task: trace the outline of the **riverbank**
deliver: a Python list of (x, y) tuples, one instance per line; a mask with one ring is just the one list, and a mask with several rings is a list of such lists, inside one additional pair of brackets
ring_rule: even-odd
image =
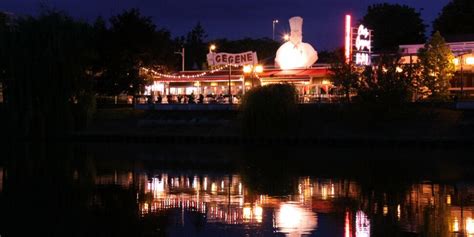
[(132, 108), (102, 108), (98, 110), (94, 121), (88, 130), (74, 133), (69, 139), (74, 141), (153, 143), (180, 144), (269, 144), (274, 145), (309, 144), (327, 146), (385, 146), (393, 146), (464, 147), (474, 145), (474, 112), (467, 110), (458, 110), (445, 106), (414, 105), (400, 109), (362, 108), (354, 106), (348, 107), (343, 105), (311, 106), (306, 105), (299, 108), (297, 120), (292, 133), (279, 136), (268, 136), (250, 137), (242, 135), (242, 129), (238, 111), (152, 111), (136, 110)]

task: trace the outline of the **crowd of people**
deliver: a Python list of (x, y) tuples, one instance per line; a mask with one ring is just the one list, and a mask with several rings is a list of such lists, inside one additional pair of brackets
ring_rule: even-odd
[[(197, 97), (194, 93), (188, 94), (183, 94), (175, 95), (169, 94), (163, 97), (160, 92), (157, 96), (147, 96), (146, 103), (151, 104), (166, 104), (164, 103), (171, 104), (222, 104), (229, 103), (230, 99), (229, 95), (219, 94), (218, 95), (214, 94), (209, 94), (205, 96), (202, 94), (197, 95)], [(239, 97), (235, 95), (232, 95), (232, 99), (233, 103), (238, 103)]]

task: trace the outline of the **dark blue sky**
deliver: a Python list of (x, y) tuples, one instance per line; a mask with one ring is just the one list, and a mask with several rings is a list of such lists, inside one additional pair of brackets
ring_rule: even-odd
[(304, 36), (303, 41), (311, 43), (317, 50), (326, 49), (332, 49), (343, 45), (343, 21), (345, 13), (350, 13), (357, 19), (361, 18), (366, 12), (368, 6), (375, 3), (385, 2), (405, 4), (421, 10), (425, 24), (430, 26), (432, 22), (443, 7), (450, 0), (388, 0), (384, 1), (370, 0), (0, 0), (0, 10), (14, 13), (18, 15), (33, 14), (38, 13), (41, 2), (66, 12), (75, 17), (90, 20), (100, 15), (107, 18), (129, 8), (139, 8), (144, 15), (152, 16), (156, 26), (167, 28), (175, 36), (185, 35), (199, 20), (208, 33), (208, 39), (225, 38), (236, 39), (246, 37), (272, 37), (272, 19), (278, 19), (280, 23), (276, 25), (276, 37), (280, 37), (285, 32), (289, 30), (288, 19), (292, 16), (298, 15), (304, 18), (303, 32)]

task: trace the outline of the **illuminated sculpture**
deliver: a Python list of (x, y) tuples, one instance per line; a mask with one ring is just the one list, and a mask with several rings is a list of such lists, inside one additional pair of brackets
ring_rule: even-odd
[(311, 67), (317, 60), (318, 56), (316, 51), (310, 44), (302, 42), (302, 30), (303, 18), (297, 16), (289, 19), (290, 26), (291, 30), (289, 41), (286, 42), (278, 49), (275, 60), (276, 67), (280, 67), (282, 69), (305, 68)]

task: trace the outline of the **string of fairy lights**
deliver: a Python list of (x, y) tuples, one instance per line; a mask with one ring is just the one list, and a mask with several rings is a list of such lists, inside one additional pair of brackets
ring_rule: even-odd
[(152, 74), (154, 76), (169, 78), (178, 79), (185, 79), (198, 78), (203, 77), (209, 74), (213, 74), (214, 73), (219, 72), (230, 67), (239, 67), (239, 65), (235, 64), (227, 64), (207, 71), (195, 74), (189, 75), (183, 74), (179, 75), (162, 73), (156, 71), (152, 69), (142, 67), (141, 69), (146, 73)]

